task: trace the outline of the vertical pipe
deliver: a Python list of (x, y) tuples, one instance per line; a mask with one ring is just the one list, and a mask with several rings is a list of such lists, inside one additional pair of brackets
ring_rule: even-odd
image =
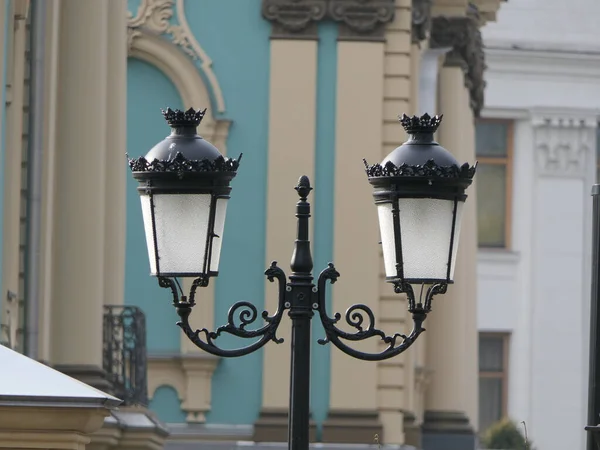
[(597, 184), (592, 187), (593, 204), (592, 253), (591, 301), (590, 314), (590, 346), (589, 369), (588, 412), (588, 432), (587, 449), (592, 450), (597, 449), (594, 439), (599, 437), (600, 429), (596, 425), (600, 423), (600, 335), (598, 328), (600, 321), (600, 310), (599, 306), (600, 296), (600, 248), (600, 184)]
[(43, 119), (45, 39), (46, 1), (42, 0), (33, 0), (32, 5), (31, 30), (31, 47), (29, 127), (28, 168), (27, 210), (26, 267), (25, 297), (26, 301), (26, 334), (25, 345), (27, 357), (38, 359), (38, 343), (40, 288), (41, 209), (42, 184), (43, 142), (44, 123)]

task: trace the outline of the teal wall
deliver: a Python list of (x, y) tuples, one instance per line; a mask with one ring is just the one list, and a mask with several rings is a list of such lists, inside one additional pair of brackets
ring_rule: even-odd
[[(316, 140), (314, 194), (313, 218), (314, 222), (313, 258), (316, 275), (333, 259), (334, 182), (335, 150), (336, 83), (337, 79), (337, 26), (333, 23), (320, 23), (319, 28), (317, 87)], [(324, 338), (325, 334), (319, 320), (313, 320), (313, 344), (311, 386), (311, 408), (314, 419), (320, 426), (327, 416), (329, 403), (330, 371), (330, 356), (331, 344), (322, 346), (317, 343), (317, 339)], [(327, 300), (329, 311), (331, 306), (331, 290), (328, 290)]]
[[(4, 189), (4, 165), (5, 143), (6, 113), (6, 108), (5, 97), (7, 61), (8, 51), (8, 26), (10, 18), (10, 14), (11, 0), (4, 2), (5, 14), (5, 20), (0, 31), (0, 32), (4, 33), (4, 43), (2, 69), (2, 73), (0, 73), (0, 106), (3, 110), (2, 119), (0, 125), (0, 255), (2, 255), (3, 245), (2, 235), (3, 233), (3, 211)], [(0, 256), (0, 275), (2, 272), (2, 259)], [(0, 320), (2, 315), (2, 308), (0, 308)], [(2, 293), (3, 297), (6, 294)]]
[[(233, 121), (228, 139), (228, 155), (237, 157), (243, 151), (244, 156), (233, 185), (232, 196), (228, 210), (221, 260), (220, 275), (216, 283), (215, 325), (225, 323), (229, 306), (240, 300), (252, 301), (259, 309), (264, 308), (265, 232), (268, 119), (269, 41), (270, 25), (262, 19), (260, 12), (260, 0), (195, 0), (186, 2), (186, 16), (194, 35), (214, 62), (213, 68), (222, 89), (226, 104), (226, 117)], [(262, 394), (262, 370), (263, 350), (240, 358), (222, 360), (213, 376), (212, 387), (212, 407), (206, 418), (209, 423), (236, 424), (252, 424), (257, 418), (260, 410)], [(247, 345), (238, 339), (223, 337), (223, 344), (230, 346)]]
[[(211, 111), (214, 117), (232, 120), (227, 146), (229, 157), (245, 153), (233, 186), (226, 224), (219, 277), (216, 282), (215, 326), (224, 324), (230, 306), (239, 299), (253, 302), (260, 311), (264, 306), (265, 234), (268, 131), (270, 24), (262, 19), (260, 12), (261, 0), (195, 0), (185, 2), (186, 17), (193, 33), (213, 62), (213, 69), (221, 87), (226, 106), (224, 114)], [(337, 43), (337, 30), (334, 24), (322, 24), (319, 29), (317, 89), (316, 144), (316, 171), (314, 181), (314, 260), (317, 273), (331, 260), (333, 251), (333, 182), (334, 168)], [(133, 180), (129, 177), (127, 199), (128, 205), (126, 302), (143, 307), (147, 316), (149, 353), (179, 351), (179, 329), (173, 324), (176, 320), (168, 292), (157, 287), (156, 280), (148, 276), (149, 270), (138, 197)], [(166, 106), (181, 107), (182, 102), (172, 83), (157, 69), (141, 61), (130, 60), (128, 72), (128, 150), (131, 156), (141, 156), (169, 132), (159, 111)], [(213, 377), (211, 410), (207, 415), (207, 423), (232, 424), (253, 424), (258, 417), (261, 405), (263, 350), (240, 358), (222, 359)], [(313, 344), (311, 409), (314, 417), (320, 424), (327, 416), (329, 399), (330, 346), (320, 346), (315, 341), (324, 335), (321, 325), (315, 322)], [(164, 421), (185, 421), (173, 389), (163, 387), (155, 393), (151, 406)], [(218, 342), (227, 348), (248, 344), (238, 339), (223, 335)], [(129, 0), (130, 10), (135, 13), (139, 0)], [(202, 318), (195, 316), (194, 324), (202, 328)], [(214, 107), (214, 97), (211, 92), (213, 105), (194, 105)], [(204, 76), (198, 62), (199, 73)]]
[(149, 408), (154, 411), (160, 420), (164, 423), (181, 423), (186, 421), (186, 414), (180, 409), (180, 402), (176, 390), (170, 386), (163, 385), (157, 388), (149, 405)]
[[(147, 344), (149, 353), (180, 353), (180, 331), (176, 324), (178, 317), (172, 305), (169, 291), (159, 287), (156, 279), (149, 276), (150, 271), (139, 196), (136, 190), (137, 184), (127, 171), (127, 223), (126, 256), (125, 297), (126, 304), (138, 306), (145, 312), (147, 327)], [(170, 133), (161, 113), (161, 109), (168, 106), (181, 108), (183, 103), (173, 83), (159, 70), (152, 65), (140, 60), (129, 58), (128, 62), (127, 99), (127, 150), (131, 158), (141, 156)], [(122, 163), (126, 163), (124, 155)]]

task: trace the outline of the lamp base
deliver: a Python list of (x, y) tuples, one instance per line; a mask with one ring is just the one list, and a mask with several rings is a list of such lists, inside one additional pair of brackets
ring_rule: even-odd
[(423, 450), (476, 450), (478, 447), (478, 441), (477, 436), (472, 427), (467, 416), (463, 412), (457, 411), (426, 411), (424, 415), (424, 421), (422, 427), (422, 446)]

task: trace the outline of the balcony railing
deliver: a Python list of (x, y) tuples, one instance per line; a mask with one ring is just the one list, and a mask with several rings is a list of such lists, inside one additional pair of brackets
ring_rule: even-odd
[(133, 306), (108, 305), (104, 307), (103, 342), (103, 367), (113, 387), (114, 395), (124, 401), (123, 406), (140, 405), (148, 406), (147, 386), (147, 371), (145, 315), (140, 308)]

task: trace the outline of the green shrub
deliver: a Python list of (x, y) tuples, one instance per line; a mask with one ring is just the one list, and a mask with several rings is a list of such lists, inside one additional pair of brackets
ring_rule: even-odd
[(482, 448), (489, 449), (512, 450), (534, 450), (527, 441), (519, 426), (514, 422), (508, 419), (503, 419), (492, 425), (485, 433), (482, 440)]

